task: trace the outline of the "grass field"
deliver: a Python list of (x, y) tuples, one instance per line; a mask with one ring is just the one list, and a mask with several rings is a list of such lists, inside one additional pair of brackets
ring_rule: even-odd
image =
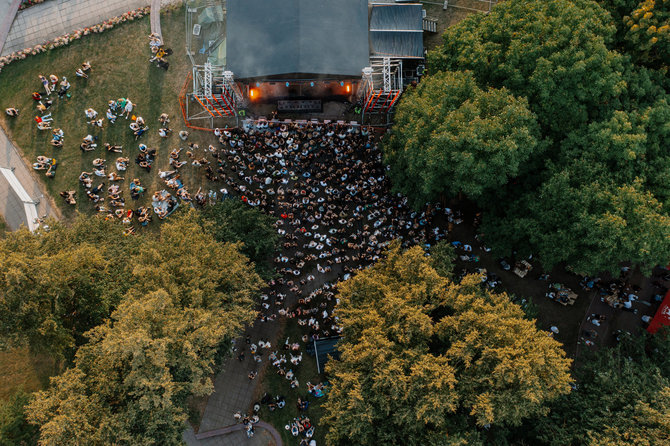
[[(325, 444), (324, 437), (327, 430), (318, 422), (325, 411), (320, 407), (327, 397), (315, 398), (307, 393), (307, 381), (316, 384), (324, 381), (324, 375), (318, 375), (315, 358), (303, 352), (303, 361), (296, 367), (289, 364), (296, 375), (299, 382), (299, 391), (290, 388), (290, 382), (276, 373), (276, 368), (271, 365), (268, 366), (263, 377), (259, 395), (259, 400), (265, 392), (272, 396), (283, 395), (286, 400), (286, 406), (280, 410), (270, 411), (264, 404), (261, 410), (260, 417), (275, 427), (280, 433), (285, 445), (299, 444), (299, 440), (283, 427), (302, 414), (307, 415), (315, 426), (314, 438), (318, 445)], [(303, 331), (295, 319), (290, 319), (286, 324), (283, 335), (280, 339), (288, 337), (293, 340), (302, 337)], [(296, 405), (298, 397), (308, 397), (309, 407), (307, 411), (299, 412)]]
[[(105, 142), (123, 145), (123, 156), (130, 158), (128, 170), (120, 174), (127, 179), (120, 182), (127, 205), (133, 208), (148, 203), (153, 192), (165, 188), (157, 175), (159, 169), (167, 169), (169, 150), (186, 144), (175, 134), (180, 130), (185, 129), (177, 97), (192, 66), (183, 49), (184, 35), (184, 10), (162, 14), (162, 28), (166, 46), (174, 48), (174, 54), (169, 58), (170, 68), (167, 72), (148, 62), (150, 55), (148, 44), (150, 29), (149, 17), (126, 23), (104, 33), (87, 36), (67, 46), (18, 61), (4, 68), (0, 76), (0, 108), (15, 107), (20, 110), (19, 118), (9, 118), (3, 112), (0, 122), (14, 141), (22, 150), (25, 158), (32, 164), (38, 154), (55, 158), (59, 162), (55, 178), (49, 179), (39, 172), (49, 191), (63, 210), (67, 219), (73, 216), (75, 207), (82, 211), (91, 211), (95, 206), (87, 198), (78, 182), (79, 174), (83, 171), (92, 172), (92, 159), (104, 157), (107, 161), (107, 173), (115, 171), (114, 162), (120, 154), (107, 153), (103, 146)], [(72, 85), (70, 99), (59, 99), (55, 92), (50, 96), (54, 103), (50, 110), (54, 119), (52, 127), (61, 127), (65, 133), (65, 143), (61, 149), (50, 145), (51, 131), (38, 131), (33, 118), (38, 114), (31, 96), (32, 91), (44, 92), (37, 76), (53, 74), (61, 78), (65, 75)], [(136, 141), (128, 125), (132, 121), (121, 118), (111, 125), (106, 119), (103, 129), (96, 130), (86, 123), (84, 109), (91, 107), (98, 111), (99, 117), (105, 117), (108, 100), (127, 97), (136, 105), (133, 113), (144, 118), (150, 130)], [(150, 174), (134, 163), (139, 142), (159, 150)], [(189, 164), (182, 168), (182, 177), (189, 190), (194, 194), (200, 186), (210, 187), (202, 172)], [(173, 133), (167, 140), (158, 136), (158, 116), (164, 112), (170, 114)], [(134, 204), (129, 197), (129, 180), (139, 178), (146, 189), (144, 196)], [(202, 150), (215, 141), (212, 133), (193, 131), (188, 141), (198, 142)], [(95, 151), (84, 153), (79, 148), (82, 138), (89, 133), (98, 137), (98, 147)], [(78, 205), (67, 206), (58, 195), (59, 191), (73, 189), (77, 191)], [(92, 68), (89, 79), (76, 78), (74, 71), (83, 61), (90, 61)]]
[(0, 351), (0, 376), (3, 378), (0, 381), (0, 400), (5, 400), (20, 388), (27, 392), (39, 390), (48, 385), (48, 377), (55, 373), (53, 361), (45, 355), (36, 355), (32, 354), (25, 348), (10, 349), (5, 351)]

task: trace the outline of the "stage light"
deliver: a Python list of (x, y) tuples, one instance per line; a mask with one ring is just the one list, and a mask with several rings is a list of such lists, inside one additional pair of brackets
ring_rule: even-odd
[(289, 82), (286, 82), (285, 86), (286, 84), (286, 87), (289, 87), (290, 83), (289, 85)]
[(249, 90), (249, 95), (251, 99), (255, 99), (257, 95), (257, 90), (254, 88), (253, 88)]
[(351, 92), (351, 87), (348, 83), (346, 86), (346, 92), (349, 93)]
[(340, 83), (340, 86), (344, 86), (344, 82), (342, 80)]
[(313, 87), (314, 87), (314, 82), (312, 82), (314, 81), (310, 82), (310, 86)]
[(256, 84), (256, 87), (260, 87), (260, 83), (258, 81)]

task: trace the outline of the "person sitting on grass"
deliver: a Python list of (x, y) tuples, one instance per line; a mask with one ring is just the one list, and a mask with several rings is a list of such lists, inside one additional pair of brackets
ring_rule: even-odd
[(95, 110), (91, 108), (87, 108), (85, 111), (85, 115), (87, 119), (89, 122), (96, 119), (98, 115), (98, 112)]
[(19, 114), (19, 110), (13, 107), (9, 107), (11, 108), (6, 108), (6, 110), (5, 111), (8, 116), (13, 117), (17, 117)]
[(63, 197), (66, 203), (71, 205), (75, 205), (76, 204), (76, 200), (75, 195), (76, 195), (76, 191), (72, 190), (65, 190), (67, 191), (62, 191), (59, 193), (61, 197)]
[(56, 167), (57, 169), (57, 163), (55, 159), (53, 159), (51, 164), (50, 164), (48, 169), (46, 173), (45, 174), (46, 177), (53, 178), (55, 177)]
[(64, 136), (64, 132), (61, 128), (57, 128), (52, 130), (52, 139), (51, 144), (57, 147), (61, 147), (63, 143)]
[(48, 130), (52, 129), (52, 128), (49, 122), (40, 121), (42, 122), (38, 122), (37, 125), (38, 130)]
[(106, 112), (106, 118), (108, 119), (110, 123), (114, 124), (117, 117), (112, 111), (112, 110), (108, 108)]
[(167, 113), (162, 113), (158, 119), (162, 127), (167, 128), (170, 121), (169, 116)]
[(117, 170), (120, 171), (125, 171), (127, 168), (127, 163), (129, 162), (129, 158), (123, 157), (118, 157), (115, 163)]
[(111, 181), (119, 181), (124, 180), (124, 178), (123, 176), (119, 176), (117, 172), (113, 172), (108, 175), (108, 180)]
[(86, 188), (89, 189), (92, 187), (92, 179), (91, 175), (93, 175), (93, 172), (85, 172), (85, 171), (80, 174), (79, 179), (80, 183)]
[(136, 140), (145, 133), (148, 129), (148, 127), (144, 126), (145, 127), (140, 127), (136, 130), (134, 131), (135, 139)]
[(88, 75), (80, 68), (77, 68), (75, 72), (76, 76), (81, 78), (88, 79)]
[(161, 127), (158, 132), (160, 137), (165, 138), (167, 138), (172, 131), (171, 129)]
[(106, 149), (108, 152), (121, 153), (122, 151), (122, 146), (116, 145), (112, 145), (109, 143), (105, 143), (104, 145)]
[(90, 140), (85, 137), (80, 145), (80, 149), (85, 152), (94, 151), (97, 146), (97, 144), (92, 143)]
[(52, 92), (55, 91), (56, 91), (56, 86), (58, 83), (59, 78), (55, 74), (51, 74), (49, 77), (50, 83), (50, 88)]
[(62, 79), (58, 93), (59, 98), (62, 98), (67, 95), (67, 93), (70, 87), (70, 84), (65, 75)]
[(132, 112), (134, 105), (129, 99), (125, 99), (121, 98), (123, 99), (122, 104), (123, 102), (123, 111), (121, 115), (125, 114), (127, 116), (125, 117), (127, 120)]
[(144, 194), (144, 188), (142, 187), (139, 179), (135, 178), (130, 184), (130, 188), (131, 198), (134, 199), (138, 199), (143, 192)]

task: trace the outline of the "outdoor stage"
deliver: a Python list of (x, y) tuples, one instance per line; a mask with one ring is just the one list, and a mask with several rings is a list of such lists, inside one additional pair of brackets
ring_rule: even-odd
[(300, 115), (322, 119), (356, 118), (363, 123), (366, 119), (387, 122), (406, 85), (420, 80), (423, 70), (423, 54), (422, 4), (368, 4), (368, 0), (285, 0), (280, 3), (269, 0), (187, 0), (187, 51), (193, 63), (193, 72), (185, 84), (180, 100), (187, 124), (207, 128), (238, 124), (239, 119), (247, 116)]

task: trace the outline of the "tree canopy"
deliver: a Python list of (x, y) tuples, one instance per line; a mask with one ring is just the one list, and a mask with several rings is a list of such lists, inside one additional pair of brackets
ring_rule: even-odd
[(89, 444), (180, 444), (186, 417), (186, 398), (190, 395), (206, 395), (213, 389), (210, 378), (217, 360), (230, 349), (230, 342), (255, 315), (252, 299), (262, 283), (244, 255), (238, 251), (239, 245), (216, 242), (209, 233), (202, 231), (194, 212), (183, 215), (176, 215), (161, 227), (160, 235), (152, 242), (146, 241), (137, 255), (128, 260), (131, 268), (130, 287), (108, 320), (86, 333), (89, 341), (78, 349), (73, 367), (53, 379), (49, 389), (38, 393), (28, 407), (28, 419), (40, 427), (40, 444), (76, 444), (84, 440)]
[(624, 337), (619, 345), (586, 355), (576, 370), (577, 390), (559, 398), (551, 404), (551, 410), (548, 416), (528, 421), (526, 433), (532, 443), (554, 446), (578, 445), (601, 446), (637, 445), (654, 446), (670, 443), (670, 348), (670, 330), (652, 336)]
[[(444, 43), (429, 54), (431, 72), (415, 90), (408, 90), (400, 101), (391, 135), (385, 140), (384, 149), (395, 191), (404, 193), (415, 206), (463, 194), (483, 209), (483, 231), (488, 245), (499, 255), (517, 253), (535, 254), (548, 270), (562, 261), (582, 273), (592, 275), (615, 270), (626, 260), (646, 271), (658, 264), (667, 264), (670, 247), (670, 159), (666, 149), (670, 143), (670, 101), (667, 68), (643, 59), (625, 44), (623, 21), (646, 21), (645, 41), (653, 39), (661, 28), (668, 1), (603, 0), (606, 10), (593, 0), (509, 0), (498, 4), (489, 15), (475, 14), (444, 31)], [(463, 112), (481, 109), (482, 98), (499, 98), (493, 115)], [(655, 58), (662, 46), (660, 42), (645, 54)], [(505, 113), (514, 109), (514, 119)], [(478, 124), (486, 123), (483, 133)]]
[(259, 273), (264, 278), (269, 279), (272, 275), (272, 265), (271, 261), (278, 244), (279, 238), (277, 231), (273, 227), (274, 219), (270, 216), (253, 207), (248, 205), (237, 199), (227, 199), (210, 206), (205, 207), (201, 213), (206, 226), (212, 233), (218, 242), (242, 242), (241, 252), (254, 262)]
[(120, 237), (117, 224), (100, 219), (78, 216), (70, 227), (53, 221), (48, 231), (43, 230), (33, 233), (24, 228), (15, 232), (8, 233), (0, 245), (0, 335), (4, 340), (15, 343), (27, 342), (33, 350), (47, 352), (58, 358), (72, 359), (77, 346), (84, 342), (83, 333), (101, 323), (118, 303), (129, 288), (128, 277), (131, 273), (131, 266), (128, 260), (139, 252), (139, 246), (146, 237)]
[(639, 61), (654, 66), (668, 68), (670, 57), (670, 0), (642, 0), (630, 14), (623, 17), (623, 21), (627, 28), (625, 37), (628, 47)]
[(407, 91), (397, 113), (393, 133), (387, 145), (386, 158), (391, 165), (396, 189), (409, 194), (419, 205), (445, 192), (453, 196), (461, 192), (470, 198), (476, 200), (502, 186), (525, 170), (524, 165), (534, 151), (540, 150), (539, 129), (535, 117), (528, 109), (527, 100), (514, 97), (506, 88), (481, 90), (470, 72), (442, 72), (428, 78), (414, 89)]
[(326, 414), (323, 420), (329, 428), (327, 439), (333, 444), (356, 444), (365, 445), (388, 444), (408, 445), (477, 443), (482, 440), (477, 428), (487, 425), (518, 425), (527, 417), (546, 412), (546, 403), (570, 390), (569, 362), (557, 341), (537, 329), (532, 321), (525, 319), (523, 311), (504, 294), (494, 294), (482, 289), (480, 276), (466, 276), (460, 284), (451, 283), (436, 272), (420, 247), (414, 247), (403, 253), (396, 242), (388, 251), (384, 260), (341, 284), (336, 314), (343, 325), (343, 338), (338, 344), (340, 358), (327, 364), (332, 386), (325, 406)]

